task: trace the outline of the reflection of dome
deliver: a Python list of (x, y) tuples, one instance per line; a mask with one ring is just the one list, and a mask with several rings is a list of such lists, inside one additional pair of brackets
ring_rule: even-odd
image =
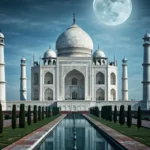
[(51, 49), (50, 49), (45, 52), (43, 57), (46, 58), (56, 58), (56, 53)]
[(93, 44), (92, 40), (88, 34), (84, 31), (77, 25), (74, 22), (68, 29), (59, 36), (56, 42), (56, 48), (58, 51), (58, 56), (70, 56), (77, 57), (79, 56), (83, 57), (85, 56), (89, 57), (91, 56), (91, 52), (93, 49)]
[(4, 38), (4, 34), (0, 32), (0, 38)]
[(105, 55), (103, 51), (99, 49), (95, 51), (93, 55), (94, 58), (98, 58), (101, 57), (105, 58)]
[(144, 38), (148, 38), (149, 37), (150, 39), (150, 33), (146, 33), (144, 37)]

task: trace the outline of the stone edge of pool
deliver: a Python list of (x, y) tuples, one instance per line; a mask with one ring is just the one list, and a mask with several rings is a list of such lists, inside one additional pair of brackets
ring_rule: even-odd
[(114, 139), (114, 140), (125, 148), (129, 150), (150, 150), (150, 147), (147, 146), (127, 136), (122, 134), (115, 130), (99, 122), (87, 115), (83, 115), (87, 120), (93, 124), (98, 128), (99, 128), (100, 132), (102, 130), (106, 135)]
[(24, 150), (22, 149), (27, 150), (32, 150), (37, 147), (40, 142), (56, 127), (64, 118), (67, 115), (62, 114), (64, 115), (62, 115), (51, 122), (36, 130), (22, 138), (18, 140), (12, 144), (2, 149), (3, 150), (16, 150), (14, 149), (20, 150), (18, 149)]

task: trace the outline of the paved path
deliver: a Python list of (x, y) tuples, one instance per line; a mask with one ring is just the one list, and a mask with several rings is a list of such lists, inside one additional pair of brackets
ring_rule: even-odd
[(101, 129), (99, 130), (103, 130), (106, 134), (110, 136), (123, 146), (129, 150), (150, 150), (150, 147), (148, 147), (145, 145), (141, 143), (136, 141), (131, 138), (120, 133), (99, 122), (89, 116), (85, 115), (84, 116), (93, 123)]
[(53, 128), (67, 115), (61, 115), (61, 116), (51, 122), (44, 126), (38, 129), (26, 136), (17, 141), (3, 149), (4, 150), (30, 150), (36, 147), (33, 146), (36, 146), (36, 144), (37, 144), (48, 134), (49, 134), (50, 131), (54, 129)]
[[(142, 120), (142, 126), (145, 127), (150, 128), (150, 121), (144, 120)], [(132, 117), (132, 122), (133, 124), (137, 124), (137, 119), (133, 118)]]

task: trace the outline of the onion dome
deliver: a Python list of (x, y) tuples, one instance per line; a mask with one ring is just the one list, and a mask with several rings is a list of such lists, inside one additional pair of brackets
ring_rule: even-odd
[(124, 55), (124, 57), (122, 61), (123, 63), (127, 63), (127, 59)]
[(44, 54), (43, 58), (56, 58), (56, 54), (52, 49), (48, 49)]
[(75, 23), (75, 18), (74, 16), (73, 23), (65, 32), (64, 32), (59, 36), (56, 42), (56, 48), (58, 52), (58, 56), (64, 56), (81, 57), (91, 57), (91, 53), (93, 49), (93, 42), (89, 35), (81, 28), (76, 24)]

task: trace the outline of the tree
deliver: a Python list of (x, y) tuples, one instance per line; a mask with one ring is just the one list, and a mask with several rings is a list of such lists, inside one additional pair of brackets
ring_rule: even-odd
[(33, 116), (33, 122), (36, 123), (37, 123), (37, 107), (38, 106), (34, 105)]
[(131, 105), (128, 105), (127, 120), (127, 126), (130, 127), (131, 127), (132, 123), (132, 118), (131, 109)]
[(117, 106), (115, 105), (113, 116), (113, 120), (116, 124), (117, 120)]
[(14, 130), (16, 127), (16, 105), (13, 105), (12, 114), (12, 129)]
[(0, 135), (3, 131), (3, 118), (2, 105), (0, 103)]
[(28, 107), (27, 120), (28, 125), (31, 125), (31, 106), (29, 105)]
[(41, 121), (41, 106), (38, 106), (38, 121)]
[(125, 121), (125, 116), (124, 109), (124, 105), (121, 105), (120, 108), (119, 121), (120, 124), (123, 125), (124, 125)]
[(48, 118), (48, 107), (46, 107), (46, 118)]
[(108, 106), (109, 108), (109, 115), (108, 113), (109, 117), (109, 121), (112, 121), (112, 106)]
[(42, 107), (42, 121), (44, 118), (44, 107)]
[(140, 128), (142, 123), (141, 118), (141, 107), (139, 105), (137, 115), (137, 124), (138, 130)]
[(21, 128), (25, 128), (25, 105), (24, 104), (20, 104), (20, 108), (19, 119), (19, 127)]

